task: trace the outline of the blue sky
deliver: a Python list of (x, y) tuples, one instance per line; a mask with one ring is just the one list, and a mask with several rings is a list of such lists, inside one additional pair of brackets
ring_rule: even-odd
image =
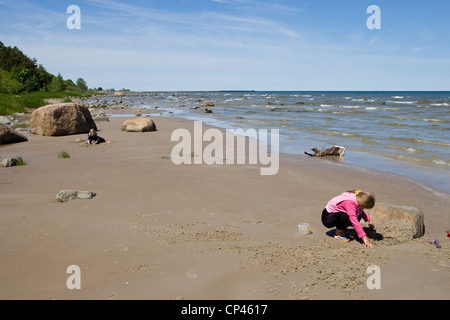
[[(68, 1), (21, 1), (0, 0), (0, 39), (6, 46), (17, 46), (53, 74), (61, 73), (65, 79), (84, 78), (90, 87), (156, 91), (165, 90), (427, 90), (450, 90), (450, 1), (444, 0), (417, 1), (413, 0), (227, 0), (150, 0), (118, 1), (114, 0)], [(65, 23), (70, 16), (66, 11), (71, 4), (81, 8), (81, 30), (69, 30)], [(381, 8), (381, 29), (369, 30), (365, 24), (370, 15), (366, 11), (371, 4)]]

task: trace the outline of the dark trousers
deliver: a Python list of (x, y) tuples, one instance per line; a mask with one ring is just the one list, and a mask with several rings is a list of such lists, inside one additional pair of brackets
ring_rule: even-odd
[[(325, 208), (322, 213), (322, 217), (321, 217), (323, 225), (328, 228), (336, 227), (337, 230), (346, 230), (348, 226), (352, 226), (352, 223), (350, 222), (348, 214), (344, 212), (335, 212), (329, 213)], [(361, 216), (357, 218), (360, 222)]]

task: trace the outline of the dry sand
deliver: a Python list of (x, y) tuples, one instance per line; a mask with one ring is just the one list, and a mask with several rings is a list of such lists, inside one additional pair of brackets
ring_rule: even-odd
[[(144, 133), (126, 133), (119, 130), (124, 118), (112, 118), (110, 122), (97, 122), (100, 134), (112, 143), (87, 147), (73, 141), (78, 138), (86, 139), (86, 135), (55, 137), (30, 136), (30, 142), (0, 147), (0, 159), (21, 155), (30, 165), (0, 169), (0, 299), (281, 299), (450, 299), (450, 240), (444, 236), (449, 225), (450, 197), (405, 179), (323, 159), (281, 155), (279, 174), (272, 176), (260, 176), (260, 165), (174, 165), (169, 157), (175, 142), (170, 141), (171, 132), (178, 128), (193, 129), (193, 123), (182, 119), (155, 117), (158, 132)], [(377, 194), (377, 201), (418, 207), (424, 211), (426, 235), (416, 240), (388, 238), (374, 242), (375, 248), (366, 248), (356, 240), (346, 244), (335, 241), (320, 220), (321, 211), (329, 199), (348, 189), (369, 189)], [(92, 200), (74, 200), (64, 203), (56, 202), (56, 194), (63, 189), (91, 190), (97, 194)], [(81, 290), (69, 290), (65, 284), (69, 276), (66, 271), (71, 264), (81, 268)], [(381, 289), (368, 290), (366, 283), (370, 264), (379, 266), (381, 273)], [(297, 226), (301, 222), (311, 223), (312, 235), (299, 235)], [(430, 238), (439, 238), (442, 248), (438, 249), (429, 243)], [(60, 159), (57, 154), (64, 150), (70, 154), (71, 159)], [(389, 232), (389, 226), (377, 226), (377, 233)]]

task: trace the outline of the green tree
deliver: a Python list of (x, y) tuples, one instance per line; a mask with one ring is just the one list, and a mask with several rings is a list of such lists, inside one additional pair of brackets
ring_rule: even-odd
[(80, 78), (78, 78), (76, 82), (76, 86), (82, 91), (80, 92), (86, 92), (88, 91), (88, 87), (86, 81), (84, 79)]
[(65, 89), (69, 91), (71, 91), (78, 92), (79, 90), (75, 83), (70, 79), (68, 79), (64, 81), (65, 83)]
[(19, 66), (15, 66), (14, 68), (13, 66), (11, 73), (21, 85), (21, 87), (20, 92), (29, 93), (29, 92), (38, 91), (40, 88), (38, 79), (36, 75), (34, 74), (28, 69), (24, 67)]
[(19, 93), (22, 87), (22, 84), (17, 80), (8, 72), (0, 67), (0, 93), (15, 94)]
[(34, 73), (37, 68), (36, 59), (32, 59), (27, 56), (20, 50), (16, 47), (7, 47), (0, 41), (0, 67), (9, 72), (16, 66), (19, 66), (29, 70)]
[(39, 91), (40, 88), (39, 83), (37, 76), (33, 74), (34, 75), (29, 76), (23, 85), (22, 90), (20, 91), (27, 93), (37, 91)]
[(46, 71), (46, 69), (42, 66), (44, 65), (39, 65), (36, 71), (36, 75), (39, 83), (39, 88), (41, 88), (45, 90), (48, 90), (48, 88), (52, 80), (53, 76), (53, 75)]
[(58, 73), (58, 76), (52, 78), (51, 82), (49, 86), (49, 91), (56, 92), (64, 91), (66, 88), (66, 84), (62, 77), (60, 73)]

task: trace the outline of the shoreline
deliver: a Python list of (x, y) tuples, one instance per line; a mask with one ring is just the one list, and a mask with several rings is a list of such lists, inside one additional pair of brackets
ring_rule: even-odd
[[(344, 160), (345, 162), (379, 171), (393, 174), (413, 180), (444, 193), (450, 193), (450, 176), (445, 168), (429, 164), (416, 163), (411, 160), (400, 160), (388, 155), (383, 155), (359, 148), (352, 147), (345, 144), (340, 144), (348, 148)], [(140, 108), (139, 104), (133, 105), (133, 101), (137, 95), (139, 98), (140, 93), (132, 93), (123, 97), (123, 101), (132, 105), (120, 110), (114, 109), (110, 110), (113, 117), (130, 116), (138, 113), (144, 116), (148, 115), (153, 116), (173, 116), (191, 120), (198, 120), (204, 123), (215, 127), (224, 129), (231, 128), (241, 128), (245, 129), (252, 128), (251, 124), (244, 120), (228, 118), (224, 119), (214, 113), (208, 115), (198, 110), (187, 110), (194, 108), (189, 106), (182, 108), (172, 101), (167, 101), (162, 104), (158, 100), (152, 101), (157, 104), (154, 106), (144, 104), (144, 108)], [(280, 153), (299, 155), (304, 156), (303, 151), (309, 151), (309, 148), (316, 147), (321, 148), (325, 143), (322, 138), (318, 139), (309, 133), (301, 132), (293, 132), (288, 129), (284, 129), (280, 127)], [(331, 146), (331, 142), (327, 143), (327, 147)]]
[[(31, 136), (31, 141), (2, 147), (2, 157), (20, 154), (31, 164), (23, 167), (2, 168), (0, 232), (0, 277), (3, 283), (0, 292), (1, 299), (179, 299), (192, 300), (265, 299), (270, 300), (311, 299), (449, 299), (446, 280), (449, 274), (450, 243), (444, 237), (444, 232), (449, 223), (447, 212), (450, 200), (433, 191), (391, 175), (375, 173), (355, 166), (342, 166), (312, 158), (280, 155), (280, 170), (275, 176), (260, 176), (260, 165), (174, 165), (169, 156), (175, 143), (170, 143), (170, 134), (177, 128), (193, 129), (193, 121), (172, 117), (153, 117), (158, 131), (147, 133), (126, 133), (119, 130), (124, 118), (111, 118), (109, 122), (97, 122), (99, 133), (113, 143), (87, 147), (74, 142), (76, 138), (84, 139), (85, 135), (54, 137)], [(365, 248), (356, 241), (346, 244), (339, 243), (327, 234), (329, 230), (321, 225), (320, 212), (330, 198), (350, 188), (369, 189), (375, 192), (378, 202), (415, 206), (424, 211), (426, 232), (423, 238), (397, 243), (391, 239), (375, 242), (375, 249)], [(58, 203), (54, 196), (62, 189), (90, 190), (98, 194), (92, 199)], [(382, 273), (382, 290), (370, 290), (366, 287), (367, 267), (372, 264), (380, 266)], [(66, 267), (77, 264), (81, 270), (82, 290), (69, 290), (66, 286)], [(303, 222), (311, 223), (313, 233), (305, 237), (298, 234), (297, 225)], [(441, 240), (442, 248), (438, 250), (427, 241), (435, 237)], [(57, 154), (63, 149), (71, 155), (71, 159), (58, 159)]]
[[(450, 194), (450, 182), (441, 174), (446, 173), (445, 170), (438, 168), (418, 166), (417, 164), (406, 162), (401, 162), (395, 159), (390, 159), (365, 151), (357, 151), (347, 150), (344, 159), (325, 158), (317, 159), (319, 161), (327, 161), (333, 164), (338, 163), (345, 165), (356, 166), (381, 173), (390, 174), (410, 181), (444, 194)], [(313, 140), (304, 139), (287, 135), (280, 132), (280, 154), (308, 158), (304, 155), (303, 151), (310, 151), (309, 147), (317, 146)], [(171, 117), (183, 119), (190, 121), (202, 121), (205, 125), (224, 130), (230, 127), (248, 129), (248, 127), (236, 126), (236, 123), (217, 119), (213, 119), (206, 117), (193, 114), (180, 115), (175, 113), (170, 115), (172, 108), (168, 108), (169, 111), (161, 114), (153, 113), (142, 113), (142, 116), (158, 117)], [(131, 117), (133, 114), (121, 113), (111, 114), (113, 118), (122, 118)], [(301, 142), (301, 145), (292, 143), (292, 141)]]

